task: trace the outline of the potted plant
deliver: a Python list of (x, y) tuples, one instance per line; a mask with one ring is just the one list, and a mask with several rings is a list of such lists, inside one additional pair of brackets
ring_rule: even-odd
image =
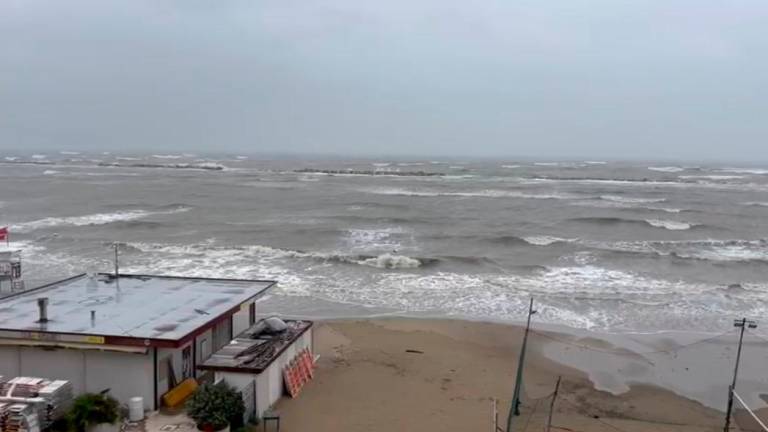
[(108, 432), (117, 431), (118, 427), (116, 424), (120, 418), (120, 407), (118, 402), (110, 396), (104, 393), (100, 394), (90, 393), (86, 393), (76, 398), (67, 416), (70, 429), (74, 432)]
[(207, 432), (213, 432), (218, 431), (229, 432), (231, 426), (236, 427), (242, 424), (242, 420), (245, 409), (243, 401), (240, 395), (236, 390), (222, 382), (214, 385), (206, 384), (199, 387), (190, 397), (186, 404), (187, 413), (197, 424), (198, 429)]

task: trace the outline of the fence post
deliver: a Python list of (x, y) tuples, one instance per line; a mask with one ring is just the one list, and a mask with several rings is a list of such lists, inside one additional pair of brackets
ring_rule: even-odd
[(554, 392), (553, 393), (552, 400), (550, 404), (550, 408), (548, 418), (546, 430), (546, 432), (551, 432), (552, 419), (555, 402), (555, 401), (557, 397), (560, 384), (561, 380), (561, 376), (558, 376)]

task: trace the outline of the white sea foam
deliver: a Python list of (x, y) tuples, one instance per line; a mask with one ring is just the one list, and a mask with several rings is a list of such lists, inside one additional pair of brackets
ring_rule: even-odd
[(743, 205), (748, 206), (767, 207), (768, 207), (768, 202), (756, 202), (752, 201), (754, 202), (747, 202), (743, 203)]
[(12, 225), (11, 229), (16, 232), (27, 233), (40, 229), (44, 229), (62, 226), (75, 226), (100, 225), (123, 221), (128, 221), (142, 218), (153, 215), (162, 214), (170, 214), (182, 212), (189, 210), (186, 206), (180, 208), (168, 211), (157, 211), (153, 212), (142, 210), (137, 210), (123, 211), (112, 213), (100, 213), (87, 215), (66, 217), (52, 217), (31, 221), (19, 223)]
[(686, 169), (681, 167), (675, 166), (663, 166), (659, 167), (649, 167), (646, 169), (653, 171), (671, 173), (680, 172), (685, 170)]
[(405, 162), (401, 163), (398, 163), (397, 165), (402, 167), (417, 166), (421, 166), (426, 165), (422, 162)]
[(47, 157), (47, 155), (43, 154), (33, 154), (32, 157), (32, 159), (40, 160), (42, 159), (46, 159)]
[(175, 155), (171, 154), (165, 155), (159, 154), (155, 154), (151, 156), (154, 158), (161, 159), (179, 159), (183, 157), (182, 155)]
[(236, 156), (236, 159), (241, 160), (245, 160), (249, 158), (246, 156)]
[(692, 180), (697, 180), (695, 179), (704, 180), (712, 180), (717, 181), (730, 180), (734, 180), (746, 178), (746, 176), (740, 175), (681, 175), (677, 177), (681, 179)]
[(392, 227), (388, 228), (358, 229), (349, 229), (346, 234), (345, 239), (346, 245), (351, 249), (357, 251), (384, 250), (389, 251), (400, 250), (405, 247), (401, 242), (402, 238), (407, 235), (412, 239), (410, 232), (401, 227)]
[(567, 200), (584, 198), (583, 196), (569, 193), (545, 193), (541, 194), (520, 192), (521, 191), (494, 190), (490, 189), (464, 192), (445, 192), (425, 190), (412, 190), (396, 188), (375, 188), (360, 190), (363, 192), (382, 195), (396, 195), (418, 197), (462, 197), (469, 198), (473, 197), (484, 198), (514, 198), (537, 199), (562, 199)]
[(77, 155), (81, 154), (80, 152), (72, 151), (60, 151), (59, 153), (62, 155)]
[(552, 167), (560, 166), (562, 164), (558, 162), (535, 162), (534, 164), (535, 166)]
[(764, 175), (768, 174), (768, 169), (762, 168), (743, 168), (734, 167), (730, 168), (723, 168), (718, 171), (725, 172), (741, 174), (760, 175)]
[(172, 245), (137, 243), (130, 245), (144, 252), (159, 252), (173, 254), (216, 257), (225, 261), (229, 259), (243, 259), (250, 256), (269, 261), (285, 259), (312, 259), (321, 261), (354, 264), (384, 269), (412, 269), (420, 267), (423, 263), (419, 259), (392, 253), (386, 253), (376, 256), (368, 256), (350, 255), (337, 252), (307, 252), (276, 248), (260, 245), (253, 245), (237, 247), (217, 247), (209, 244), (187, 245)]
[(88, 176), (100, 177), (107, 176), (121, 176), (134, 177), (141, 175), (138, 173), (127, 172), (123, 173), (117, 172), (83, 172), (81, 173), (72, 173), (75, 174), (82, 174)]
[(131, 157), (127, 157), (123, 156), (121, 157), (116, 157), (116, 160), (129, 161), (138, 161), (142, 160), (141, 158)]
[(540, 246), (546, 246), (560, 242), (569, 242), (573, 240), (571, 240), (550, 236), (529, 236), (522, 239), (531, 245)]
[(8, 156), (7, 156), (3, 158), (7, 161), (15, 161), (19, 159), (18, 157)]
[(61, 173), (60, 171), (52, 170), (46, 170), (41, 174), (46, 175), (55, 175)]
[(584, 161), (585, 164), (592, 165), (605, 165), (608, 163), (605, 161)]
[(657, 228), (663, 228), (669, 230), (686, 230), (690, 229), (694, 225), (689, 223), (683, 222), (666, 220), (654, 219), (649, 219), (645, 221), (650, 225)]
[(684, 209), (665, 207), (645, 207), (646, 209), (654, 211), (660, 211), (668, 213), (675, 213), (673, 214), (681, 213)]
[(654, 198), (632, 197), (628, 197), (612, 195), (603, 195), (599, 197), (603, 200), (615, 202), (632, 204), (651, 203), (656, 203), (665, 202), (667, 198)]
[(383, 269), (413, 269), (421, 266), (421, 262), (417, 259), (412, 258), (405, 256), (386, 253), (375, 257), (356, 261), (360, 264)]
[(508, 169), (514, 169), (519, 168), (522, 166), (520, 165), (503, 165), (500, 167)]
[(450, 168), (448, 169), (462, 169), (466, 168), (464, 166), (456, 165), (452, 165), (448, 167)]
[(382, 167), (387, 167), (391, 165), (391, 163), (386, 162), (382, 162), (380, 163), (372, 163), (373, 166), (381, 168)]
[(745, 245), (727, 245), (714, 248), (704, 248), (694, 251), (689, 254), (678, 253), (678, 256), (689, 256), (695, 258), (704, 259), (714, 261), (734, 262), (751, 261), (768, 261), (768, 249), (764, 248), (751, 248)]
[(768, 261), (768, 249), (764, 240), (718, 240), (708, 239), (706, 240), (676, 241), (644, 241), (607, 243), (584, 241), (584, 245), (600, 249), (641, 253), (646, 253), (664, 256), (673, 256), (681, 258), (688, 258), (726, 262), (761, 261)]

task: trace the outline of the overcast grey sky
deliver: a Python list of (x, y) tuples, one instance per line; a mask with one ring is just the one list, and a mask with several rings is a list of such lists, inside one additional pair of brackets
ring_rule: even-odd
[(0, 149), (219, 151), (250, 152), (299, 152), (356, 154), (715, 159), (768, 160), (768, 2), (764, 0), (463, 0), (66, 0), (1, 0), (0, 5)]

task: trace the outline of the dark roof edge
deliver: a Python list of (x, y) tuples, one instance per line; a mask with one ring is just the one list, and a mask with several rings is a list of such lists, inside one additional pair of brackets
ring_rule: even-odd
[[(152, 278), (175, 279), (197, 280), (210, 281), (242, 282), (259, 283), (271, 283), (270, 287), (278, 282), (274, 280), (252, 279), (222, 278), (199, 277), (183, 276), (163, 275), (141, 274), (130, 274), (120, 273), (119, 277), (136, 278)], [(97, 274), (108, 276), (113, 278), (115, 277), (114, 273), (101, 272)]]
[(83, 273), (61, 280), (53, 282), (33, 288), (15, 293), (13, 293), (3, 297), (0, 297), (0, 302), (9, 299), (14, 298), (21, 297), (28, 294), (33, 293), (54, 287), (54, 286), (74, 280), (83, 277), (87, 275), (87, 273)]

